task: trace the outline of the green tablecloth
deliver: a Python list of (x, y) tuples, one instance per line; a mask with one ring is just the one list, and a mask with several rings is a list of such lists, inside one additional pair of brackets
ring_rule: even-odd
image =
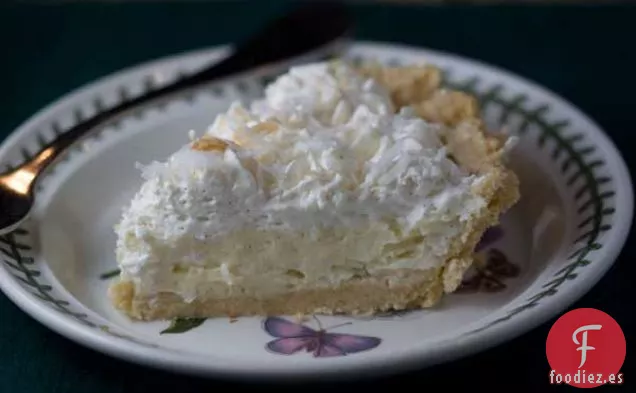
[[(448, 6), (444, 7), (360, 5), (353, 8), (359, 24), (356, 34), (359, 39), (393, 41), (455, 52), (504, 67), (547, 86), (571, 101), (600, 123), (621, 148), (631, 169), (636, 168), (634, 104), (636, 53), (631, 42), (636, 33), (636, 8), (628, 6), (487, 6)], [(257, 24), (278, 13), (283, 2), (262, 1), (251, 3), (169, 3), (28, 5), (0, 6), (0, 140), (32, 113), (70, 90), (122, 67), (163, 55), (232, 41), (245, 35)], [(87, 393), (143, 392), (163, 388), (176, 392), (199, 392), (236, 387), (227, 383), (174, 375), (133, 365), (89, 350), (53, 333), (27, 316), (5, 297), (0, 294), (0, 393), (40, 393), (76, 392)], [(403, 381), (415, 384), (418, 391), (461, 388), (544, 392), (550, 389), (544, 346), (549, 323), (509, 343), (466, 359), (397, 377), (348, 387), (357, 388), (404, 389)], [(573, 307), (596, 307), (612, 315), (623, 328), (627, 337), (628, 351), (623, 371), (627, 382), (623, 387), (608, 387), (624, 391), (636, 376), (631, 346), (636, 326), (633, 306), (625, 299), (634, 298), (635, 248), (632, 236), (615, 266), (598, 285)], [(551, 387), (558, 391), (568, 390), (563, 387)]]

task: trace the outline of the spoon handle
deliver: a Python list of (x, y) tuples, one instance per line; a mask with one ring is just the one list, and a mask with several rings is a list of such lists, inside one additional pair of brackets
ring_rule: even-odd
[[(290, 62), (303, 56), (323, 56), (339, 50), (344, 43), (351, 24), (349, 15), (340, 3), (320, 2), (304, 5), (267, 25), (250, 39), (235, 48), (232, 54), (219, 62), (169, 85), (128, 100), (116, 106), (102, 111), (62, 133), (31, 158), (13, 171), (27, 171), (30, 175), (30, 189), (42, 172), (57, 158), (72, 145), (86, 135), (106, 126), (149, 104), (157, 105), (221, 79), (250, 70), (265, 72), (271, 72), (276, 63)], [(330, 23), (320, 23), (326, 20)]]

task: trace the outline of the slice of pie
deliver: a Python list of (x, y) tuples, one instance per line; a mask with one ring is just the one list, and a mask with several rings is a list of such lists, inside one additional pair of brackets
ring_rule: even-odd
[(124, 212), (115, 230), (118, 237), (116, 255), (121, 273), (109, 290), (113, 304), (134, 319), (148, 320), (185, 317), (312, 314), (365, 314), (396, 309), (429, 307), (457, 288), (474, 257), (474, 249), (486, 229), (498, 223), (501, 215), (518, 200), (518, 179), (503, 161), (512, 138), (486, 131), (474, 99), (464, 93), (442, 89), (440, 71), (428, 65), (390, 68), (377, 65), (354, 67), (341, 60), (296, 66), (267, 86), (264, 97), (246, 106), (237, 102), (217, 118), (202, 137), (194, 137), (164, 162), (155, 162), (141, 168), (145, 182)]

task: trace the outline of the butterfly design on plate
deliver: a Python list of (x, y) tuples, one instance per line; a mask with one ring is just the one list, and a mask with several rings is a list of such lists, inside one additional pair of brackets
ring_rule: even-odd
[(482, 251), (498, 241), (504, 236), (504, 232), (501, 226), (497, 225), (489, 228), (485, 231), (477, 245), (474, 251), (478, 253)]
[(266, 344), (266, 349), (274, 353), (285, 355), (291, 355), (303, 351), (312, 353), (314, 357), (320, 358), (342, 356), (365, 351), (375, 348), (381, 343), (381, 338), (348, 334), (332, 333), (327, 331), (335, 328), (351, 324), (350, 322), (323, 329), (319, 319), (313, 316), (318, 325), (317, 330), (302, 324), (293, 322), (279, 317), (268, 317), (263, 324), (263, 328), (267, 333), (276, 338)]
[(457, 292), (473, 292), (482, 290), (485, 292), (497, 292), (506, 288), (506, 284), (502, 281), (507, 278), (512, 278), (518, 276), (520, 272), (519, 267), (508, 260), (508, 259), (499, 249), (489, 249), (486, 258), (485, 263), (476, 263), (475, 267), (476, 273), (471, 277), (463, 281)]

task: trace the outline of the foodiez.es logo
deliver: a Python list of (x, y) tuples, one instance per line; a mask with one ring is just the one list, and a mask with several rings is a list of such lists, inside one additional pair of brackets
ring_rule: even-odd
[(626, 344), (624, 335), (618, 323), (609, 315), (599, 310), (590, 308), (583, 308), (570, 311), (559, 318), (552, 327), (548, 335), (546, 343), (546, 355), (551, 369), (549, 373), (549, 384), (567, 384), (575, 387), (586, 388), (595, 387), (607, 384), (615, 384), (619, 385), (623, 383), (623, 375), (620, 371), (626, 355)]

